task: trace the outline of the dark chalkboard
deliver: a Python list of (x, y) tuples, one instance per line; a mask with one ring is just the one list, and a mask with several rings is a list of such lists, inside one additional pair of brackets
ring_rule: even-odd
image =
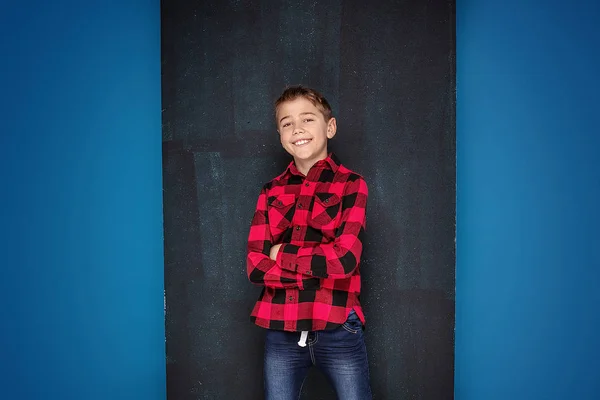
[[(249, 283), (245, 270), (245, 248), (249, 226), (260, 187), (283, 170), (290, 160), (279, 144), (273, 120), (272, 103), (287, 84), (303, 84), (320, 90), (329, 101), (338, 120), (338, 135), (329, 143), (342, 162), (365, 177), (370, 189), (365, 250), (361, 267), (364, 289), (361, 297), (367, 316), (366, 338), (375, 399), (449, 399), (453, 398), (455, 238), (455, 50), (454, 1), (380, 1), (369, 5), (362, 1), (174, 1), (162, 1), (163, 142), (167, 372), (168, 399), (262, 399), (262, 330), (249, 322), (249, 314), (260, 290)], [(322, 375), (313, 369), (304, 387), (302, 399), (335, 399), (334, 394)]]

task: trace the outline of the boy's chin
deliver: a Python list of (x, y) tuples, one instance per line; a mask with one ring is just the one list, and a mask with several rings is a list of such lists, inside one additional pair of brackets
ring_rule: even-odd
[(296, 162), (301, 162), (316, 161), (324, 159), (327, 157), (327, 153), (321, 154), (317, 154), (312, 153), (308, 154), (291, 154)]
[(323, 152), (316, 152), (312, 149), (308, 149), (304, 150), (300, 149), (299, 150), (286, 148), (284, 147), (287, 153), (291, 155), (295, 161), (299, 162), (303, 162), (322, 159), (326, 158), (328, 154), (327, 149)]

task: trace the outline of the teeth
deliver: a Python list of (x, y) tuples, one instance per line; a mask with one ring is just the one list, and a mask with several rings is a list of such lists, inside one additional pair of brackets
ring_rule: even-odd
[(294, 143), (294, 144), (298, 146), (303, 145), (309, 142), (310, 140), (303, 139), (305, 140), (300, 140)]

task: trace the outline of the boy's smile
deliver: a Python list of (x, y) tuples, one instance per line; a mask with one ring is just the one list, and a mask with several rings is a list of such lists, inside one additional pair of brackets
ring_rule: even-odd
[(307, 144), (311, 142), (312, 139), (303, 139), (299, 140), (292, 143), (296, 146), (302, 146)]
[(282, 145), (287, 152), (293, 156), (296, 166), (302, 173), (306, 174), (311, 167), (318, 161), (327, 158), (327, 141), (335, 135), (336, 131), (336, 122), (335, 118), (330, 118), (328, 122), (321, 111), (308, 100), (302, 97), (281, 103), (277, 111), (277, 125)]

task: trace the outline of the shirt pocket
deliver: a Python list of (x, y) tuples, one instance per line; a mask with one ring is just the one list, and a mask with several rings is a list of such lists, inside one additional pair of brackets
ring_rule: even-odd
[(268, 201), (268, 210), (267, 210), (271, 232), (274, 237), (280, 234), (290, 227), (294, 215), (296, 198), (295, 194), (281, 194), (277, 196), (270, 197)]
[(337, 194), (327, 193), (315, 193), (314, 204), (310, 216), (310, 225), (318, 229), (322, 229), (327, 227), (331, 228), (340, 213), (341, 203), (341, 199)]

